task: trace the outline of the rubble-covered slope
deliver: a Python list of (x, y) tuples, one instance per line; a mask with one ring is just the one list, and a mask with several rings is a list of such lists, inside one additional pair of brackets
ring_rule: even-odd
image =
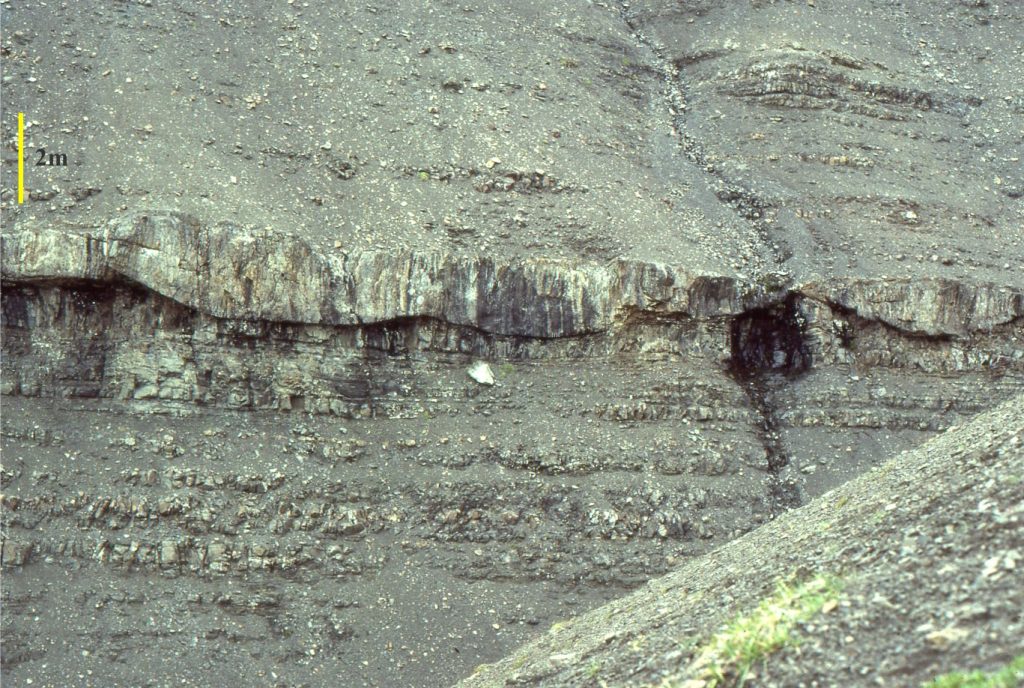
[(1024, 113), (1019, 86), (1024, 78), (1021, 39), (1024, 11), (1019, 4), (946, 0), (901, 2), (875, 1), (852, 3), (829, 0), (798, 2), (708, 0), (680, 3), (663, 0), (641, 0), (623, 4), (623, 16), (650, 49), (668, 80), (679, 134), (719, 187), (719, 192), (755, 220), (787, 269), (805, 279), (895, 275), (997, 281), (1020, 267), (1024, 249), (1024, 140), (1020, 124)]
[[(777, 581), (808, 581), (828, 575), (838, 592), (790, 628), (787, 640), (752, 665), (747, 684), (760, 686), (857, 685), (919, 686), (945, 672), (999, 669), (1024, 652), (1021, 610), (1024, 600), (1020, 563), (1024, 539), (1024, 398), (1017, 397), (781, 517), (769, 524), (648, 583), (638, 591), (574, 619), (554, 624), (548, 632), (496, 664), (480, 667), (459, 686), (715, 686), (708, 647), (721, 647), (710, 639), (737, 629), (732, 620), (753, 618), (761, 601), (774, 601), (772, 630), (783, 625), (787, 614), (797, 606), (783, 606), (776, 596)], [(735, 666), (724, 660), (717, 685), (736, 685)]]

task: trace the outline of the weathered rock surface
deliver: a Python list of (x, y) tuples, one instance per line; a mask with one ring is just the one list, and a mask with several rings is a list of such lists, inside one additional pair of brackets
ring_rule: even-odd
[(641, 0), (624, 4), (623, 14), (666, 76), (680, 135), (719, 186), (719, 193), (756, 220), (797, 282), (885, 275), (1021, 283), (1010, 275), (1024, 263), (1024, 199), (1021, 195), (1024, 105), (1015, 86), (1022, 79), (1020, 28), (1024, 18), (1020, 5), (947, 1), (935, 3), (739, 2), (720, 0), (681, 4), (664, 0)]
[[(5, 676), (59, 684), (61, 668), (72, 661), (103, 684), (143, 684), (184, 639), (190, 644), (188, 671), (212, 682), (226, 670), (253, 684), (273, 678), (298, 683), (320, 675), (325, 682), (344, 672), (353, 682), (380, 685), (386, 672), (406, 674), (412, 684), (443, 683), (526, 639), (540, 626), (617, 595), (769, 517), (763, 449), (749, 428), (738, 387), (727, 387), (736, 418), (679, 415), (671, 422), (601, 419), (597, 410), (579, 418), (570, 407), (565, 381), (583, 382), (575, 367), (542, 366), (536, 374), (519, 365), (494, 387), (479, 386), (458, 367), (451, 388), (478, 395), (444, 409), (361, 421), (296, 413), (218, 410), (168, 413), (167, 402), (128, 409), (108, 400), (5, 398), (3, 512)], [(640, 413), (598, 388), (601, 412)], [(638, 384), (636, 372), (626, 367), (610, 375)], [(535, 415), (553, 418), (539, 428)]]
[[(144, 399), (152, 398), (245, 406), (288, 406), (291, 397), (314, 397), (313, 411), (349, 414), (348, 400), (370, 403), (374, 398), (365, 350), (475, 354), (513, 360), (566, 356), (607, 357), (640, 342), (637, 353), (703, 357), (723, 371), (730, 365), (757, 370), (823, 368), (837, 364), (916, 366), (925, 370), (1019, 371), (1024, 364), (1024, 347), (1017, 336), (1024, 307), (1021, 288), (941, 280), (845, 280), (789, 286), (785, 277), (769, 273), (751, 282), (687, 273), (668, 265), (619, 261), (608, 265), (529, 259), (503, 264), (489, 258), (466, 259), (442, 254), (319, 254), (302, 240), (265, 233), (255, 236), (231, 225), (205, 229), (197, 220), (172, 212), (113, 222), (96, 235), (48, 230), (15, 232), (3, 237), (4, 320), (8, 330), (4, 388), (8, 391), (55, 394), (79, 376), (77, 395)], [(264, 362), (242, 361), (240, 347), (266, 353)], [(249, 389), (229, 391), (213, 379), (243, 380)], [(252, 385), (275, 390), (253, 401)], [(166, 347), (138, 346), (142, 340), (164, 340)], [(79, 344), (85, 331), (92, 345), (83, 353)], [(305, 354), (283, 344), (304, 344)], [(78, 373), (67, 363), (78, 358)], [(923, 335), (935, 341), (914, 344)], [(331, 351), (333, 366), (322, 359)]]
[(495, 335), (552, 338), (576, 336), (607, 329), (630, 310), (655, 310), (662, 314), (705, 318), (733, 314), (768, 303), (787, 283), (781, 278), (770, 294), (760, 283), (743, 284), (732, 278), (690, 274), (676, 266), (621, 260), (606, 265), (536, 258), (512, 260), (410, 251), (320, 254), (301, 239), (271, 232), (254, 233), (231, 225), (203, 226), (198, 220), (178, 213), (157, 213), (117, 220), (94, 234), (53, 230), (27, 231), (5, 236), (3, 277), (10, 282), (81, 281), (138, 284), (201, 313), (219, 318), (325, 325), (369, 324), (406, 318), (434, 318), (453, 325), (473, 327)]
[[(59, 683), (74, 671), (99, 683), (214, 682), (228, 670), (248, 683), (441, 685), (502, 654), (554, 620), (602, 603), (773, 518), (1024, 389), (1024, 202), (1021, 195), (1021, 9), (1004, 3), (668, 2), (631, 3), (362, 4), (186, 7), (173, 3), (71, 3), (52, 14), (4, 5), (4, 99), (28, 113), (27, 146), (68, 155), (68, 166), (29, 166), (29, 203), (20, 206), (2, 190), (3, 507), (4, 623), (3, 679)], [(1, 124), (9, 170), (15, 135), (7, 118)]]

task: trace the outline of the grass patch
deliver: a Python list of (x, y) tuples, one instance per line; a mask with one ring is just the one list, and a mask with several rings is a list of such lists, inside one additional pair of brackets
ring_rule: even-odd
[[(698, 652), (696, 660), (690, 665), (688, 672), (705, 681), (706, 688), (741, 686), (745, 683), (751, 668), (770, 654), (785, 646), (796, 644), (797, 639), (790, 634), (794, 626), (813, 617), (828, 603), (837, 601), (840, 588), (838, 580), (831, 576), (820, 575), (810, 580), (797, 584), (781, 581), (777, 584), (775, 594), (762, 601), (751, 614), (735, 618), (726, 629), (713, 636)], [(667, 686), (680, 685), (668, 682)]]
[(511, 672), (515, 672), (522, 668), (526, 665), (530, 658), (530, 657), (526, 652), (522, 653), (511, 663), (510, 668)]
[(1024, 655), (1020, 655), (1002, 668), (992, 672), (974, 671), (968, 673), (954, 672), (942, 675), (925, 684), (922, 688), (1015, 688), (1024, 684)]
[(571, 624), (571, 620), (567, 620), (557, 621), (550, 626), (549, 633), (558, 633), (565, 629)]

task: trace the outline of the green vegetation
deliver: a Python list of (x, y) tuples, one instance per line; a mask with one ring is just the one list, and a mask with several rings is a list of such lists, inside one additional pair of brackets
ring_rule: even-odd
[(922, 688), (1015, 688), (1024, 684), (1024, 655), (1020, 655), (1000, 669), (993, 672), (973, 671), (969, 673), (955, 672), (942, 675), (925, 684)]
[(422, 181), (429, 181), (430, 177), (430, 176), (429, 172), (425, 170), (421, 170), (418, 174), (418, 178)]
[(549, 630), (550, 633), (559, 633), (570, 625), (571, 621), (570, 619), (565, 619), (567, 620), (558, 621), (552, 624)]
[(513, 672), (517, 671), (526, 665), (530, 657), (528, 653), (523, 652), (511, 662), (510, 669)]
[[(835, 605), (840, 589), (838, 580), (830, 576), (820, 575), (810, 580), (796, 585), (782, 581), (777, 584), (776, 592), (770, 597), (763, 600), (750, 615), (736, 617), (725, 630), (715, 635), (698, 651), (697, 658), (690, 668), (706, 681), (706, 688), (743, 685), (752, 666), (776, 650), (799, 642), (791, 633), (794, 626), (811, 618), (830, 602)], [(668, 681), (667, 686), (678, 685)]]
[(498, 370), (498, 374), (499, 378), (503, 379), (507, 378), (512, 375), (515, 371), (515, 366), (507, 361), (500, 366)]

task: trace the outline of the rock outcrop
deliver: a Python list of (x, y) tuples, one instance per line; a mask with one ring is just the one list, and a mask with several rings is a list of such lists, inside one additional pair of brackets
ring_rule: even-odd
[(624, 260), (604, 264), (535, 258), (511, 259), (416, 252), (337, 252), (325, 256), (298, 237), (271, 232), (255, 232), (225, 224), (207, 226), (184, 214), (170, 212), (145, 214), (115, 221), (93, 234), (49, 229), (24, 231), (4, 236), (3, 275), (8, 282), (81, 282), (137, 284), (199, 313), (223, 319), (335, 326), (379, 323), (398, 319), (429, 318), (498, 335), (540, 338), (572, 337), (607, 330), (628, 311), (654, 311), (669, 316), (700, 318), (731, 315), (772, 302), (786, 285), (785, 278), (745, 284), (731, 278), (694, 274), (670, 265)]
[[(3, 680), (147, 684), (157, 669), (168, 682), (217, 681), (230, 674), (247, 684), (435, 685), (502, 655), (555, 620), (608, 601), (771, 520), (1024, 390), (1024, 206), (1021, 202), (1021, 8), (1004, 3), (772, 2), (420, 3), (282, 3), (253, 10), (241, 2), (200, 11), (173, 3), (80, 1), (50, 13), (4, 7), (4, 99), (26, 113), (26, 146), (61, 164), (28, 165), (26, 204), (0, 190), (2, 311), (4, 637)], [(13, 164), (17, 135), (4, 120), (5, 166)]]
[[(360, 349), (449, 352), (515, 360), (544, 358), (572, 348), (579, 357), (609, 356), (641, 338), (643, 351), (707, 357), (720, 368), (792, 369), (795, 348), (810, 362), (916, 365), (925, 369), (1020, 370), (1024, 351), (1001, 332), (1018, 332), (1024, 307), (1021, 289), (943, 280), (848, 280), (792, 285), (785, 275), (769, 273), (748, 282), (716, 275), (693, 275), (669, 265), (618, 260), (608, 264), (531, 259), (503, 262), (490, 258), (415, 253), (320, 253), (298, 238), (222, 225), (211, 227), (180, 213), (153, 213), (113, 222), (96, 233), (30, 229), (5, 235), (3, 247), (6, 390), (61, 395), (60, 385), (82, 377), (76, 395), (217, 402), (203, 386), (215, 377), (239, 378), (231, 362), (211, 360), (241, 345), (275, 350), (260, 367), (276, 378), (293, 378), (292, 387), (255, 401), (248, 392), (220, 397), (246, 400), (229, 406), (277, 406), (297, 395), (318, 397), (309, 410), (337, 413), (344, 406), (326, 390), (333, 385), (319, 354), (349, 359), (335, 367), (334, 387), (340, 370), (365, 365)], [(156, 357), (142, 350), (132, 338), (166, 340)], [(366, 379), (339, 397), (372, 399)], [(306, 360), (273, 343), (307, 342)], [(865, 335), (875, 323), (885, 327), (890, 344)], [(852, 342), (870, 340), (885, 354), (862, 347), (855, 357)], [(76, 338), (89, 331), (90, 350), (83, 355)], [(76, 374), (65, 362), (77, 357), (81, 370)], [(257, 385), (270, 389), (282, 384), (266, 379)], [(913, 345), (922, 336), (934, 340), (930, 346)]]

